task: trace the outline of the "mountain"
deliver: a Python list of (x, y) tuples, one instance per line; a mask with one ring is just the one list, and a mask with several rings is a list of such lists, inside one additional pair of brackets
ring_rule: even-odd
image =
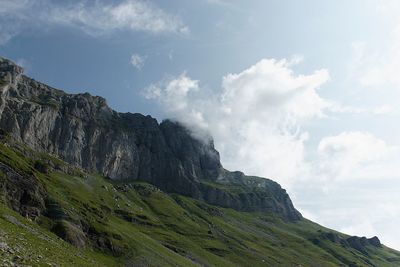
[[(90, 173), (99, 173), (113, 180), (135, 181), (139, 180), (148, 182), (169, 193), (176, 193), (203, 200), (209, 203), (245, 211), (263, 211), (277, 213), (287, 220), (297, 220), (302, 217), (294, 208), (287, 193), (276, 183), (270, 180), (254, 177), (247, 177), (239, 172), (228, 172), (222, 168), (218, 153), (214, 148), (212, 140), (204, 141), (193, 138), (188, 130), (177, 123), (165, 121), (160, 124), (153, 118), (139, 114), (119, 113), (112, 110), (106, 105), (105, 99), (87, 94), (70, 95), (37, 82), (22, 75), (22, 69), (8, 61), (2, 60), (0, 67), (0, 75), (7, 84), (2, 90), (0, 106), (0, 127), (12, 136), (14, 140), (25, 144), (34, 150), (54, 155), (70, 164), (81, 168)], [(237, 186), (239, 191), (236, 195), (223, 187), (213, 186), (217, 182), (226, 186)]]
[(304, 218), (294, 207), (286, 191), (277, 183), (269, 179), (245, 175), (240, 172), (232, 172), (223, 168), (211, 137), (200, 137), (180, 123), (168, 120), (158, 123), (153, 117), (136, 114), (116, 112), (107, 106), (105, 99), (87, 94), (68, 94), (24, 76), (22, 68), (7, 59), (0, 58), (0, 253), (4, 266), (56, 264), (63, 266), (276, 266), (399, 266), (400, 253), (382, 245), (377, 237), (351, 237), (320, 226)]

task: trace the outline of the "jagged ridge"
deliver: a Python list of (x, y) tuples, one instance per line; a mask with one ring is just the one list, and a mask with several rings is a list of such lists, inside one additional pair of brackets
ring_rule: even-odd
[(221, 166), (218, 152), (214, 148), (212, 140), (204, 141), (194, 138), (186, 128), (178, 123), (167, 120), (159, 124), (154, 118), (140, 114), (118, 113), (107, 106), (105, 99), (85, 93), (72, 95), (40, 83), (23, 75), (23, 69), (7, 59), (0, 59), (0, 128), (11, 134), (14, 140), (24, 143), (34, 150), (47, 152), (89, 172), (98, 172), (111, 179), (129, 181), (140, 180), (152, 183), (166, 192), (177, 193), (205, 201), (211, 204), (232, 208), (241, 211), (260, 211), (273, 213), (288, 221), (300, 220), (301, 215), (294, 207), (286, 191), (272, 180), (256, 177), (248, 177), (240, 172), (229, 172)]

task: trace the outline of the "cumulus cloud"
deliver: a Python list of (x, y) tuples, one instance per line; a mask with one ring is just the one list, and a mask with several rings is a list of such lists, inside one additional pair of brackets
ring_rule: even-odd
[(183, 23), (179, 17), (167, 13), (155, 5), (148, 1), (142, 0), (123, 0), (113, 4), (103, 1), (80, 1), (69, 4), (47, 0), (38, 1), (28, 0), (16, 1), (2, 0), (0, 7), (1, 20), (0, 33), (0, 42), (5, 43), (13, 37), (28, 29), (39, 29), (45, 27), (65, 26), (77, 28), (88, 34), (96, 36), (112, 33), (116, 31), (142, 31), (156, 34), (163, 33), (170, 33), (185, 34), (189, 33), (189, 28)]
[(285, 60), (264, 59), (239, 73), (228, 74), (222, 78), (222, 85), (218, 93), (212, 95), (199, 93), (199, 82), (190, 78), (185, 73), (177, 77), (151, 85), (145, 89), (145, 96), (157, 100), (164, 108), (170, 117), (174, 118), (188, 125), (209, 131), (214, 137), (225, 167), (232, 169), (240, 168), (247, 173), (277, 178), (280, 182), (286, 182), (295, 175), (302, 166), (304, 155), (304, 143), (308, 137), (308, 133), (301, 129), (301, 122), (323, 115), (323, 110), (330, 104), (318, 95), (317, 90), (320, 86), (329, 80), (328, 70), (320, 69), (308, 75), (297, 75), (289, 67), (297, 62), (290, 60)]
[(171, 77), (150, 85), (143, 90), (142, 93), (145, 98), (157, 101), (163, 108), (168, 115), (173, 119), (175, 119), (195, 129), (195, 136), (201, 138), (204, 136), (208, 136), (205, 132), (209, 125), (204, 119), (203, 114), (206, 105), (211, 107), (212, 105), (211, 101), (207, 103), (206, 99), (199, 98), (194, 94), (199, 91), (199, 80), (194, 80), (187, 76), (186, 71), (177, 77)]
[(186, 73), (182, 73), (179, 77), (153, 84), (146, 88), (143, 92), (144, 96), (148, 99), (156, 99), (166, 106), (167, 112), (176, 113), (175, 115), (180, 115), (179, 113), (188, 110), (189, 93), (193, 91), (198, 91), (199, 87), (197, 80), (193, 80), (186, 75)]
[[(322, 109), (328, 106), (328, 103), (317, 94), (316, 89), (330, 78), (326, 69), (319, 70), (310, 75), (294, 75), (293, 71), (289, 68), (291, 63), (286, 60), (277, 61), (264, 59), (251, 67), (238, 74), (229, 74), (223, 78), (222, 86), (223, 90), (221, 101), (227, 112), (239, 116), (256, 115), (254, 116), (265, 118), (266, 113), (271, 113), (271, 111), (278, 111), (288, 118), (301, 119), (321, 115)], [(236, 107), (248, 109), (244, 112)]]

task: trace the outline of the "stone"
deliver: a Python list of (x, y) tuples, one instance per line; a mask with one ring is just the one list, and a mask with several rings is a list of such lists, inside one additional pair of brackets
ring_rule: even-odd
[(348, 238), (347, 237), (346, 241), (349, 246), (364, 253), (366, 252), (366, 247), (369, 246), (381, 247), (382, 246), (380, 241), (379, 238), (375, 236), (371, 238), (353, 236)]
[(378, 237), (376, 236), (373, 237), (368, 239), (368, 243), (371, 245), (375, 246), (376, 247), (381, 247), (382, 245)]
[(53, 227), (52, 231), (58, 235), (58, 236), (67, 241), (73, 245), (81, 248), (85, 246), (86, 244), (86, 238), (87, 240), (85, 233), (76, 225), (68, 221), (64, 220), (59, 222)]
[(325, 237), (332, 242), (339, 244), (341, 243), (341, 239), (338, 234), (331, 232), (324, 234)]
[(3, 242), (0, 242), (0, 250), (4, 252), (5, 251), (9, 249), (7, 248), (9, 248), (7, 243)]

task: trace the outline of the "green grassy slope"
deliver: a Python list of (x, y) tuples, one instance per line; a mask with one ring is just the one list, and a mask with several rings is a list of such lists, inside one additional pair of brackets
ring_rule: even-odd
[[(9, 208), (9, 201), (4, 195), (0, 195), (0, 266), (11, 266), (12, 262), (36, 266), (43, 266), (47, 264), (56, 264), (60, 266), (241, 266), (400, 266), (400, 253), (383, 246), (379, 248), (369, 245), (362, 251), (332, 241), (325, 236), (333, 231), (320, 226), (305, 219), (295, 223), (286, 223), (270, 214), (238, 212), (209, 205), (199, 201), (178, 195), (169, 195), (149, 184), (138, 182), (126, 184), (114, 182), (97, 175), (88, 175), (44, 154), (36, 153), (19, 145), (13, 148), (0, 143), (0, 161), (21, 174), (28, 174), (37, 179), (47, 192), (46, 203), (47, 210), (34, 222), (21, 216)], [(45, 171), (38, 171), (38, 161), (43, 165), (59, 166)], [(0, 172), (0, 182), (7, 176)], [(74, 244), (74, 246), (60, 238), (55, 233)], [(339, 233), (342, 238), (347, 237)]]
[(119, 262), (118, 260), (88, 249), (82, 250), (74, 247), (61, 239), (54, 234), (21, 216), (3, 205), (0, 205), (0, 266), (16, 266), (12, 264), (19, 264), (25, 266), (51, 266), (55, 265), (66, 266), (116, 266)]

